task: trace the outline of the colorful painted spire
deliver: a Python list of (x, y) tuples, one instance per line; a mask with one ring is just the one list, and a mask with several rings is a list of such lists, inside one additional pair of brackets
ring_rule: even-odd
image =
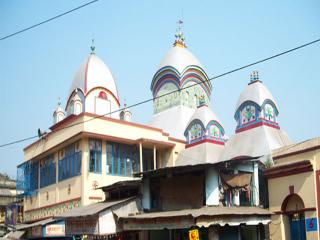
[(184, 21), (180, 20), (176, 23), (178, 23), (178, 27), (176, 31), (175, 38), (174, 46), (186, 47), (184, 34), (183, 33), (183, 22)]

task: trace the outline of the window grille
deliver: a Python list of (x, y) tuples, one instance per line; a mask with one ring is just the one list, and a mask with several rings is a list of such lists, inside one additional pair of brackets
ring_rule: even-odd
[(54, 161), (54, 157), (55, 156), (51, 155), (47, 157), (40, 162), (40, 186), (41, 188), (55, 183), (56, 181), (56, 162)]
[(75, 148), (75, 144), (70, 144), (64, 149), (64, 153), (65, 153), (63, 158), (59, 160), (58, 165), (59, 171), (58, 177), (59, 181), (61, 181), (81, 174), (82, 151), (77, 152)]
[(124, 176), (131, 176), (135, 173), (139, 172), (140, 166), (139, 157), (139, 153), (137, 147), (134, 145), (129, 145), (111, 142), (107, 142), (106, 152), (107, 160), (107, 174), (113, 175)]

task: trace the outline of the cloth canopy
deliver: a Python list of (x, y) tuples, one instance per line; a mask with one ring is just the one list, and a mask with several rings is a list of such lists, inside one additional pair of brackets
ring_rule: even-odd
[(243, 188), (247, 190), (250, 188), (251, 181), (252, 175), (251, 173), (242, 173), (238, 174), (228, 175), (221, 173), (220, 174), (220, 175), (222, 182), (230, 188)]

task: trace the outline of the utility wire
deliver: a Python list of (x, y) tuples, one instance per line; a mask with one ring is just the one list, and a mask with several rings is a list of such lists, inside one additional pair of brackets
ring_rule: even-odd
[(20, 30), (11, 34), (5, 36), (0, 38), (0, 40), (4, 40), (6, 39), (22, 33), (29, 30), (34, 28), (51, 21), (56, 19), (73, 12), (87, 6), (96, 2), (100, 0), (93, 0), (91, 1), (86, 3), (82, 5), (67, 11), (58, 15), (43, 21), (28, 27)]
[[(61, 130), (73, 127), (74, 126), (100, 118), (122, 111), (126, 109), (135, 107), (160, 98), (171, 94), (183, 90), (193, 87), (200, 84), (208, 82), (213, 80), (230, 74), (244, 69), (258, 64), (264, 62), (265, 62), (278, 57), (289, 53), (308, 46), (316, 43), (320, 42), (320, 37), (319, 39), (312, 41), (294, 48), (288, 50), (263, 59), (257, 61), (243, 66), (226, 72), (208, 79), (177, 90), (172, 91), (161, 95), (156, 97), (150, 98), (145, 100), (128, 106), (102, 115), (98, 115), (84, 121), (75, 123), (68, 126), (57, 129), (52, 131), (53, 132), (61, 131)], [(38, 134), (37, 136), (33, 136), (31, 137), (18, 140), (4, 144), (0, 145), (0, 148), (15, 144), (35, 138), (39, 137)]]

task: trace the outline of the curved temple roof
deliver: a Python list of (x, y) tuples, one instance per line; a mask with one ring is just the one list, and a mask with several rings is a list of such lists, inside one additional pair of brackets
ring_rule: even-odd
[(181, 75), (189, 66), (196, 66), (202, 68), (203, 68), (201, 64), (197, 58), (185, 47), (183, 46), (177, 45), (172, 47), (162, 60), (159, 65), (159, 70), (165, 67), (171, 67), (175, 68)]
[(77, 71), (74, 78), (69, 92), (69, 97), (75, 89), (79, 89), (86, 95), (93, 89), (97, 87), (101, 87), (106, 89), (112, 93), (118, 101), (119, 99), (117, 88), (115, 80), (110, 70), (106, 64), (98, 57), (93, 53), (91, 54), (86, 60), (80, 67)]
[(240, 96), (236, 105), (235, 112), (238, 111), (239, 107), (245, 102), (248, 101), (252, 101), (256, 103), (260, 106), (262, 106), (265, 100), (271, 100), (275, 105), (278, 110), (277, 104), (274, 98), (270, 92), (264, 84), (260, 81), (255, 81), (250, 83), (249, 83), (240, 95)]

